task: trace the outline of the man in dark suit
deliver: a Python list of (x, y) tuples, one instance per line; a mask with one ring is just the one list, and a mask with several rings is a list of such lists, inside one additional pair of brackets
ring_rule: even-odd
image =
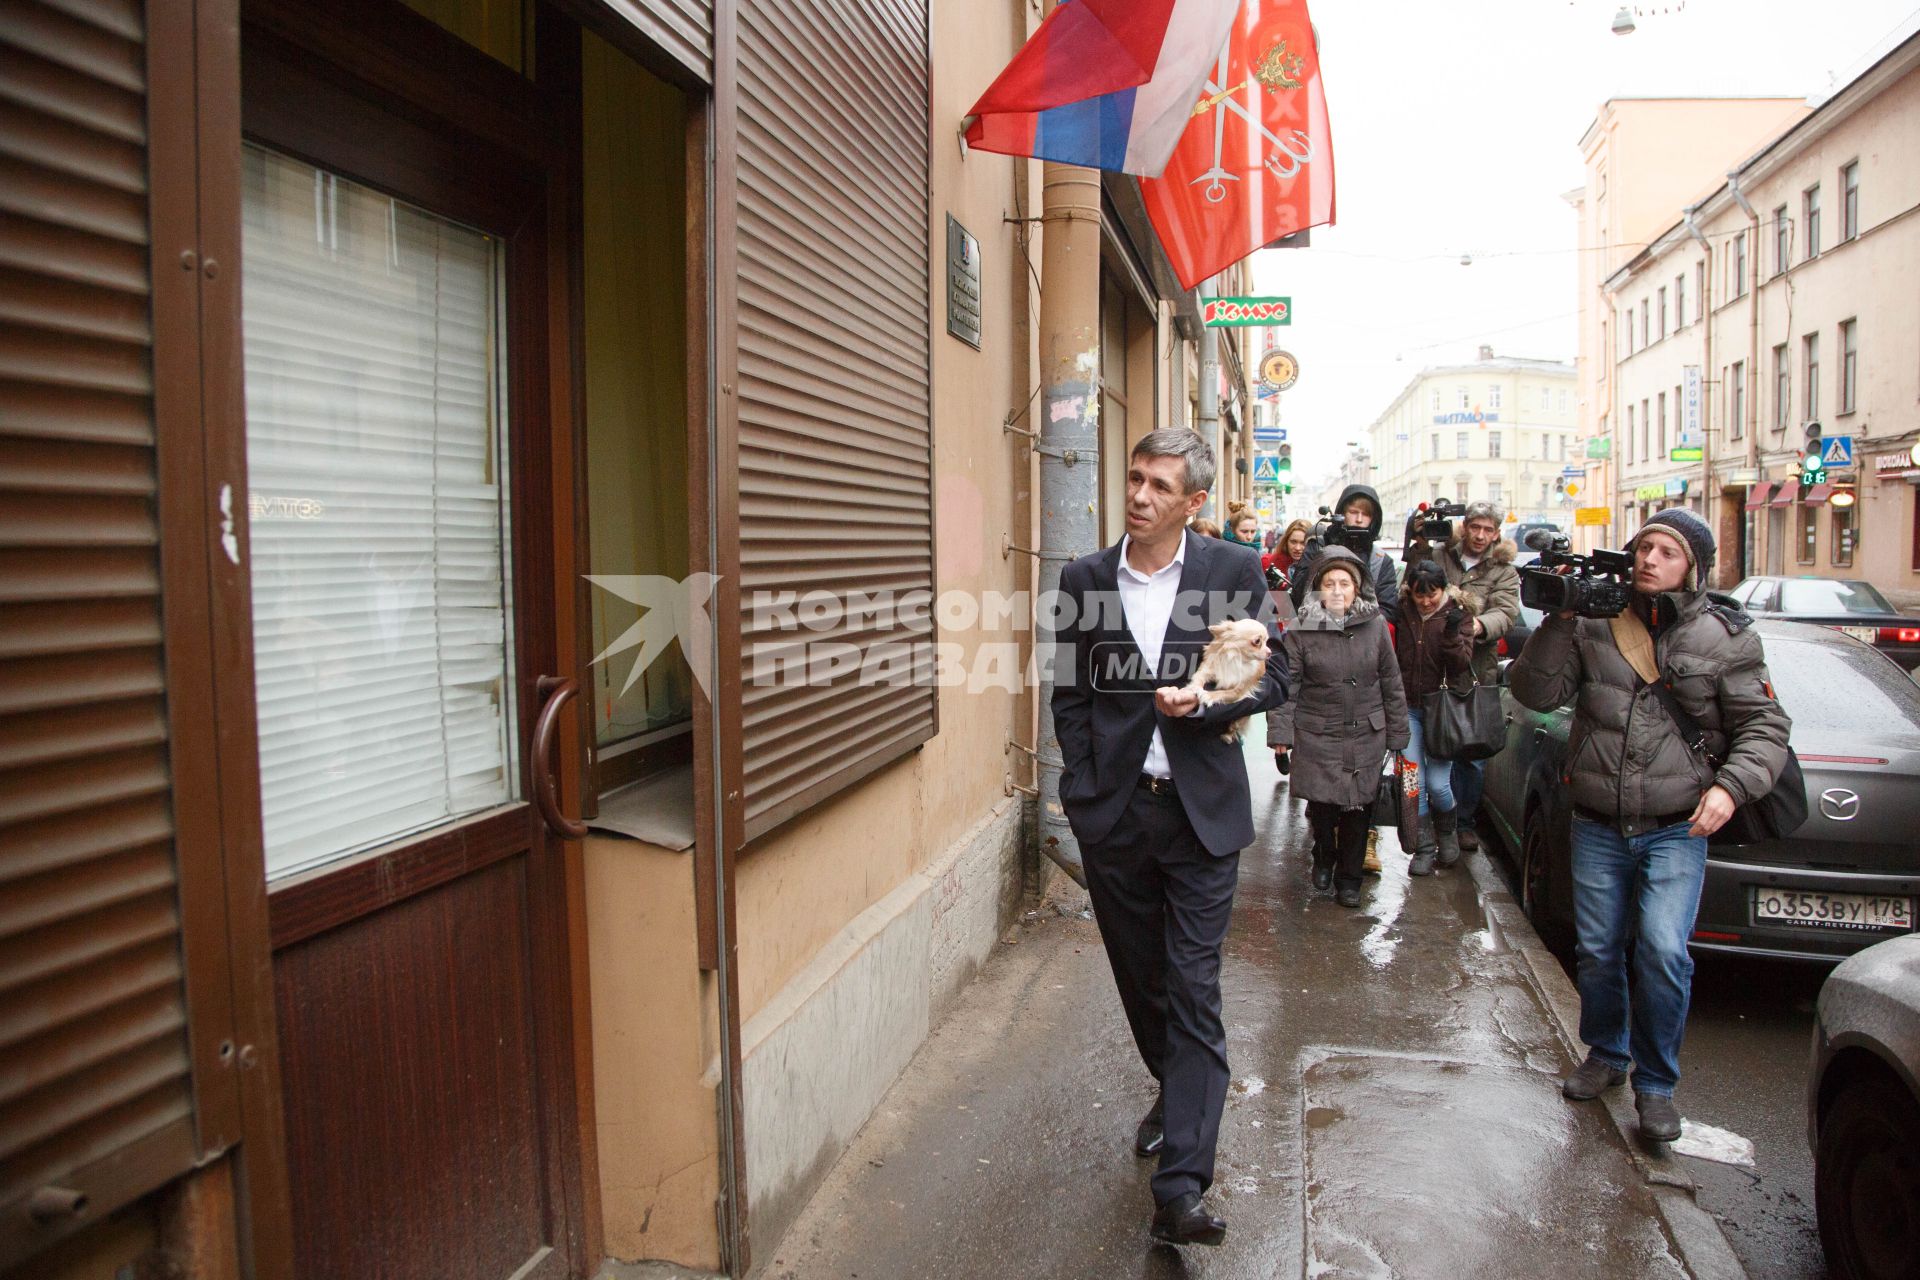
[[(1272, 605), (1256, 554), (1249, 548), (1192, 535), (1185, 526), (1204, 503), (1216, 469), (1209, 444), (1186, 429), (1162, 429), (1136, 443), (1128, 465), (1126, 533), (1120, 544), (1074, 561), (1063, 568), (1060, 591), (1072, 614), (1054, 631), (1056, 683), (1051, 705), (1062, 759), (1060, 798), (1081, 850), (1093, 905), (1123, 1005), (1142, 1059), (1161, 1087), (1160, 1097), (1138, 1128), (1135, 1150), (1161, 1159), (1153, 1180), (1153, 1236), (1175, 1243), (1220, 1244), (1227, 1226), (1201, 1200), (1214, 1174), (1215, 1149), (1229, 1078), (1220, 995), (1221, 952), (1236, 886), (1238, 854), (1253, 838), (1250, 792), (1242, 746), (1221, 740), (1226, 727), (1242, 717), (1282, 704), (1288, 692)], [(1216, 622), (1250, 616), (1265, 621), (1268, 633), (1267, 668), (1255, 693), (1235, 703), (1206, 707), (1185, 686)]]

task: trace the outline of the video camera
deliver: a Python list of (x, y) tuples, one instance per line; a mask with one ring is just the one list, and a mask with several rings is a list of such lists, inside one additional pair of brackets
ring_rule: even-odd
[(1311, 537), (1319, 542), (1322, 547), (1342, 546), (1366, 562), (1379, 535), (1372, 523), (1350, 524), (1343, 514), (1334, 513), (1330, 508), (1324, 506), (1319, 509), (1321, 519), (1312, 530)]
[(1465, 516), (1467, 508), (1464, 503), (1435, 502), (1421, 504), (1408, 516), (1403, 541), (1409, 549), (1417, 539), (1432, 542), (1445, 542), (1451, 539), (1453, 531), (1452, 519)]
[[(1627, 608), (1631, 598), (1630, 578), (1634, 560), (1628, 552), (1600, 549), (1587, 556), (1571, 554), (1569, 537), (1541, 527), (1526, 534), (1525, 545), (1540, 553), (1536, 566), (1521, 571), (1521, 603), (1546, 613), (1570, 613), (1589, 618), (1612, 618)], [(1572, 569), (1570, 574), (1555, 572), (1560, 566)]]

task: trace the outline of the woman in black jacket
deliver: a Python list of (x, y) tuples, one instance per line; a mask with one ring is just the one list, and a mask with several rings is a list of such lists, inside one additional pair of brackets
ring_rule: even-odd
[(1420, 784), (1418, 835), (1408, 874), (1419, 877), (1431, 874), (1436, 866), (1451, 867), (1459, 860), (1455, 799), (1451, 788), (1452, 760), (1433, 758), (1425, 749), (1422, 703), (1427, 696), (1447, 687), (1464, 687), (1472, 682), (1473, 630), (1469, 615), (1456, 591), (1448, 586), (1442, 565), (1427, 559), (1410, 565), (1405, 579), (1402, 614), (1396, 629), (1396, 651), (1409, 709), (1409, 740), (1405, 757), (1418, 767)]

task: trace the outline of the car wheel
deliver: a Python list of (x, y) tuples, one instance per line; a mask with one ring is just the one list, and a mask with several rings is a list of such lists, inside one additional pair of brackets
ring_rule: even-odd
[(1842, 1280), (1892, 1280), (1920, 1275), (1920, 1105), (1892, 1077), (1875, 1075), (1855, 1079), (1837, 1096), (1820, 1124), (1815, 1161), (1816, 1209), (1822, 1243), (1834, 1275)]
[(1552, 915), (1550, 904), (1551, 854), (1547, 822), (1538, 807), (1529, 809), (1524, 823), (1521, 842), (1520, 886), (1523, 910), (1548, 948), (1557, 953), (1565, 951), (1571, 942), (1564, 925)]

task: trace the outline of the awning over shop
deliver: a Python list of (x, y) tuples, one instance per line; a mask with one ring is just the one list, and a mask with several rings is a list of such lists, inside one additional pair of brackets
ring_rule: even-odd
[(1749, 510), (1765, 507), (1768, 503), (1768, 499), (1773, 487), (1772, 482), (1761, 481), (1751, 486), (1745, 507)]
[(1786, 507), (1792, 505), (1798, 493), (1798, 485), (1791, 481), (1784, 481), (1779, 484), (1768, 505), (1772, 507)]
[(1808, 505), (1826, 504), (1835, 486), (1829, 483), (1823, 483), (1814, 485), (1803, 502)]

